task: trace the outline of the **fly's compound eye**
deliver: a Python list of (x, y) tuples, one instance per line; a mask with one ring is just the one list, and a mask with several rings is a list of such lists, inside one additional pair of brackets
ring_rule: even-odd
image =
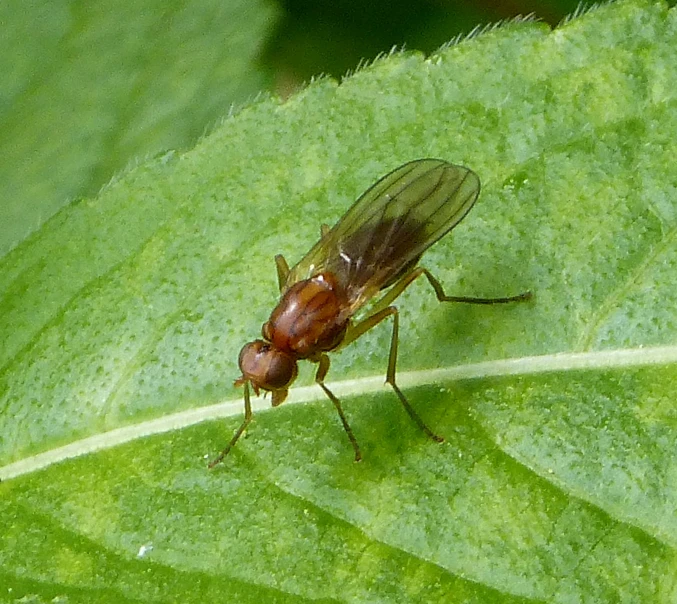
[(239, 365), (243, 378), (251, 382), (254, 387), (270, 391), (286, 390), (297, 376), (297, 363), (291, 356), (279, 350), (262, 340), (256, 340), (245, 345), (242, 349), (239, 356)]

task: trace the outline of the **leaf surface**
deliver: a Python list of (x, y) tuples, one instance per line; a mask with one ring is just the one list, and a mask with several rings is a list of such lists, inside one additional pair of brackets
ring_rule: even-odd
[[(677, 533), (674, 448), (677, 317), (676, 265), (677, 12), (660, 3), (635, 0), (605, 6), (552, 30), (534, 23), (511, 23), (426, 58), (412, 53), (387, 56), (342, 82), (318, 81), (283, 104), (268, 99), (248, 106), (186, 154), (168, 154), (137, 167), (93, 199), (67, 207), (3, 260), (0, 365), (0, 531), (0, 584), (9, 586), (0, 599), (67, 597), (69, 602), (239, 601), (474, 602), (674, 602)], [(241, 422), (236, 360), (241, 344), (257, 336), (276, 300), (275, 252), (296, 262), (317, 238), (321, 222), (331, 223), (376, 179), (404, 161), (429, 155), (473, 167), (484, 183), (481, 198), (463, 223), (425, 255), (424, 263), (454, 295), (499, 296), (533, 290), (534, 301), (510, 306), (471, 307), (439, 304), (424, 282), (413, 286), (401, 297), (400, 383), (425, 420), (448, 440), (442, 446), (424, 439), (382, 383), (390, 333), (383, 325), (333, 357), (329, 383), (340, 395), (366, 459), (357, 465), (331, 405), (312, 384), (312, 367), (305, 367), (288, 405), (257, 415), (254, 425), (222, 466), (209, 473), (205, 466)]]

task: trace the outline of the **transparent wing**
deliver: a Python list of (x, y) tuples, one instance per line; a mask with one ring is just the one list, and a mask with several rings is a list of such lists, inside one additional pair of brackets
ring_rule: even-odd
[(477, 199), (480, 189), (479, 177), (469, 169), (436, 159), (421, 159), (404, 164), (379, 180), (359, 198), (331, 230), (324, 234), (302, 260), (291, 269), (285, 284), (287, 288), (299, 281), (327, 271), (334, 274), (343, 290), (350, 313), (354, 312), (379, 290), (391, 284), (404, 272), (414, 265), (424, 251), (448, 232), (465, 216)]

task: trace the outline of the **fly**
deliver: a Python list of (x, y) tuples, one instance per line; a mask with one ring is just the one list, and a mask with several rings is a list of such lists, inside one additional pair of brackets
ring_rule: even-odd
[[(480, 191), (479, 177), (470, 169), (437, 159), (421, 159), (404, 164), (379, 180), (355, 202), (333, 228), (323, 227), (321, 237), (301, 261), (290, 269), (282, 254), (275, 257), (281, 299), (262, 329), (262, 338), (246, 344), (239, 354), (240, 376), (234, 385), (244, 387), (244, 420), (226, 447), (208, 466), (213, 468), (229, 453), (252, 420), (250, 386), (258, 396), (261, 390), (271, 392), (273, 408), (283, 403), (297, 374), (297, 361), (307, 360), (318, 364), (315, 380), (333, 404), (354, 450), (355, 462), (361, 459), (360, 448), (338, 399), (324, 383), (330, 366), (329, 352), (348, 345), (387, 318), (392, 317), (393, 324), (386, 378), (412, 420), (429, 437), (438, 442), (445, 440), (426, 425), (396, 384), (396, 371), (399, 319), (397, 307), (392, 304), (411, 283), (424, 275), (440, 302), (456, 302), (477, 304), (496, 304), (527, 300), (531, 297), (530, 291), (516, 296), (489, 299), (446, 295), (440, 282), (425, 268), (416, 266), (422, 254), (461, 221), (475, 203)], [(388, 289), (364, 319), (353, 323), (355, 313), (384, 289)]]

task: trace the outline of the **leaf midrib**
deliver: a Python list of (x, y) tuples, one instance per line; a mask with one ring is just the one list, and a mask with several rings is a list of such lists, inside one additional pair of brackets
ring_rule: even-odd
[[(561, 353), (496, 360), (464, 365), (398, 373), (398, 383), (404, 390), (431, 384), (450, 383), (465, 380), (506, 376), (530, 375), (544, 373), (589, 370), (603, 370), (673, 364), (677, 363), (677, 345), (669, 346), (608, 350), (580, 353)], [(0, 480), (6, 480), (34, 472), (68, 459), (104, 450), (143, 438), (189, 427), (202, 422), (238, 415), (242, 413), (242, 400), (238, 398), (211, 405), (173, 413), (160, 417), (97, 434), (0, 467)], [(381, 373), (361, 378), (330, 383), (333, 393), (342, 398), (389, 390)], [(311, 402), (324, 399), (324, 393), (315, 385), (292, 389), (285, 405)], [(267, 400), (261, 397), (252, 400), (252, 408), (256, 413), (270, 408)]]

